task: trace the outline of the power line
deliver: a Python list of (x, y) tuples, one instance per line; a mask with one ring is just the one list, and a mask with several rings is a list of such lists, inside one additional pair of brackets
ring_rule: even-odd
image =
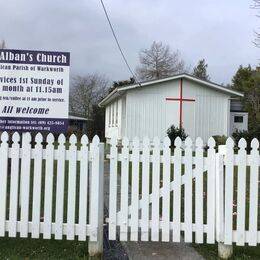
[(107, 12), (105, 6), (103, 2), (103, 0), (100, 0), (101, 3), (106, 16), (108, 22), (113, 35), (118, 47), (121, 54), (128, 69), (132, 75), (136, 82), (137, 83), (138, 83), (140, 87), (141, 85), (140, 81), (139, 83), (129, 64), (128, 63), (126, 58), (123, 52), (116, 35), (111, 22)]

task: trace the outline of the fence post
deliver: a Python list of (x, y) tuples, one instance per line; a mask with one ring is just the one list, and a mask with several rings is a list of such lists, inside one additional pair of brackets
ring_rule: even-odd
[(224, 145), (219, 145), (218, 148), (218, 152), (216, 155), (216, 239), (218, 243), (218, 256), (223, 259), (227, 259), (231, 257), (233, 253), (233, 249), (232, 245), (225, 245), (223, 241), (224, 241), (224, 207), (225, 209), (224, 204), (225, 199), (224, 196), (225, 192), (224, 187), (225, 189), (224, 174), (224, 157), (226, 154), (226, 146)]
[[(89, 256), (92, 257), (102, 256), (103, 252), (103, 228), (104, 216), (103, 212), (104, 208), (104, 143), (99, 143), (99, 154), (98, 158), (93, 158), (99, 161), (98, 168), (99, 169), (98, 174), (98, 190), (93, 189), (96, 187), (90, 187), (91, 192), (89, 196), (93, 196), (93, 193), (95, 193), (99, 200), (95, 201), (96, 205), (96, 208), (99, 211), (94, 214), (98, 217), (97, 224), (98, 225), (97, 230), (97, 240), (95, 241), (90, 241), (89, 239), (88, 248)], [(94, 207), (90, 205), (90, 210), (96, 209), (95, 208), (95, 207)], [(91, 174), (91, 179), (94, 177), (93, 174), (93, 168)], [(90, 197), (90, 201), (94, 202), (91, 198)], [(91, 156), (93, 157), (93, 153)], [(93, 165), (93, 161), (92, 159), (92, 163)], [(92, 167), (88, 168), (91, 169)], [(89, 182), (92, 183), (91, 181)]]

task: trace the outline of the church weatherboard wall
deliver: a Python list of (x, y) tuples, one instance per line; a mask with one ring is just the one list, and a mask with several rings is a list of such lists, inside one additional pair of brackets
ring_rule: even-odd
[(106, 114), (105, 135), (108, 140), (114, 136), (121, 140), (125, 135), (131, 140), (136, 136), (140, 138), (147, 136), (150, 138), (157, 136), (162, 139), (166, 134), (167, 129), (172, 125), (184, 128), (186, 133), (193, 139), (199, 136), (206, 140), (211, 136), (216, 135), (230, 135), (230, 99), (242, 97), (243, 94), (228, 88), (206, 81), (204, 81), (187, 74), (182, 74), (173, 77), (141, 83), (141, 87), (137, 84), (117, 88), (101, 101), (100, 106), (106, 106)]

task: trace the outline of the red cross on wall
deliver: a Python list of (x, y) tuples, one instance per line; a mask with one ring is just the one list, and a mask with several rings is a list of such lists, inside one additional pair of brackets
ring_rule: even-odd
[(182, 119), (183, 103), (184, 101), (191, 102), (195, 102), (195, 99), (183, 98), (183, 79), (181, 79), (180, 82), (180, 98), (166, 98), (167, 101), (178, 101), (180, 102), (180, 106), (179, 123), (179, 128), (182, 128)]

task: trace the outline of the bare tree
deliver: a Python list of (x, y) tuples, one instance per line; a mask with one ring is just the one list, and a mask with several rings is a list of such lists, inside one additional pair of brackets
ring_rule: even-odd
[(142, 80), (158, 79), (173, 75), (178, 73), (185, 72), (184, 65), (184, 61), (180, 57), (179, 51), (172, 52), (169, 45), (166, 45), (161, 42), (156, 42), (154, 41), (149, 49), (144, 49), (140, 51), (139, 55), (140, 65), (136, 68), (136, 72), (139, 79)]
[(3, 39), (0, 43), (0, 49), (6, 49), (7, 48), (6, 44), (4, 40)]
[[(260, 48), (260, 33), (255, 31), (255, 40), (252, 42), (254, 43), (256, 47)], [(257, 9), (260, 14), (260, 0), (253, 0), (254, 4), (253, 3), (252, 8)], [(257, 18), (260, 18), (260, 15), (259, 14), (255, 16), (259, 17)]]
[(73, 79), (73, 84), (72, 89), (70, 95), (70, 112), (76, 115), (82, 116), (90, 119), (92, 116), (93, 106), (97, 105), (100, 100), (104, 97), (108, 90), (108, 81), (104, 76), (96, 74), (88, 74), (85, 76), (78, 76)]

